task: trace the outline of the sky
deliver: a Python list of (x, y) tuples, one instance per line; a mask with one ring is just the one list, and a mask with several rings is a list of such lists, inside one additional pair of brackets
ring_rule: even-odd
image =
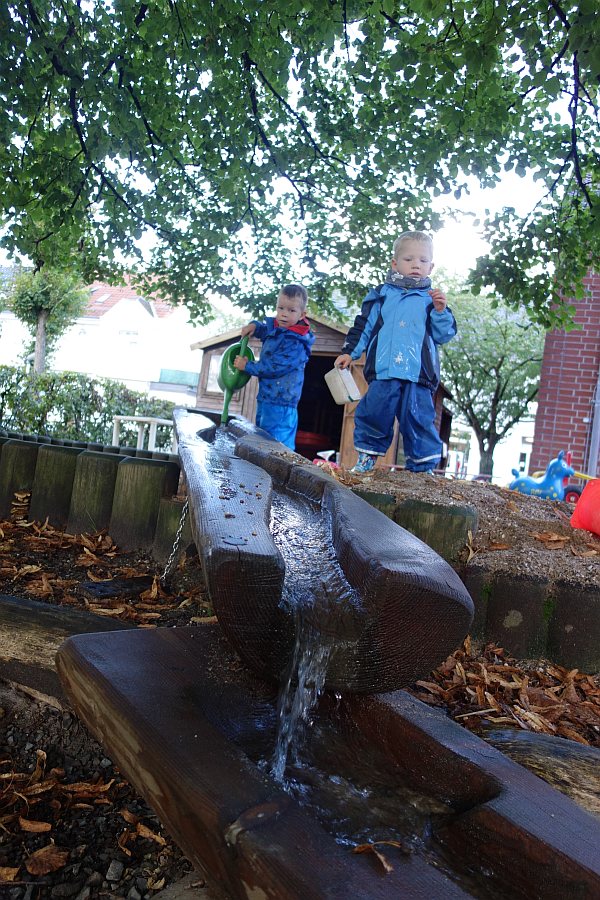
[[(434, 257), (436, 266), (452, 274), (465, 275), (475, 264), (476, 259), (487, 252), (488, 244), (481, 236), (480, 231), (473, 223), (476, 218), (483, 219), (486, 209), (496, 212), (507, 206), (513, 206), (520, 214), (525, 215), (532, 210), (542, 194), (543, 188), (541, 182), (535, 182), (531, 176), (519, 177), (513, 172), (502, 174), (500, 185), (494, 189), (482, 190), (473, 179), (471, 185), (471, 193), (454, 202), (456, 212), (466, 214), (457, 221), (449, 221), (434, 237)], [(435, 209), (440, 211), (449, 205), (448, 197), (441, 197), (434, 201)]]

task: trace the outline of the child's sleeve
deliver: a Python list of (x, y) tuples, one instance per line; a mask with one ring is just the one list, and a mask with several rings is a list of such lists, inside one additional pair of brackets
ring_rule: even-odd
[(364, 301), (360, 312), (356, 317), (353, 325), (350, 329), (343, 344), (341, 352), (350, 354), (353, 360), (358, 360), (366, 348), (378, 316), (381, 306), (381, 302), (373, 302), (379, 298), (379, 294), (372, 290), (367, 296)]
[(457, 333), (457, 324), (454, 316), (448, 306), (441, 312), (436, 311), (432, 303), (429, 318), (432, 338), (436, 344), (443, 344), (449, 342)]
[(261, 322), (253, 319), (250, 323), (256, 325), (255, 330), (253, 336), (262, 341), (264, 340), (268, 333), (269, 327), (267, 322)]

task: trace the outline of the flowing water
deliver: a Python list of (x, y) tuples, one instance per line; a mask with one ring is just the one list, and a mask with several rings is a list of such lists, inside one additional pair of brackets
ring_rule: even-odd
[(322, 692), (330, 656), (337, 642), (336, 611), (343, 605), (360, 603), (356, 593), (349, 585), (339, 565), (332, 545), (330, 516), (318, 506), (297, 494), (274, 489), (271, 516), (271, 532), (285, 562), (286, 572), (281, 602), (290, 610), (296, 625), (296, 642), (289, 669), (280, 694), (278, 706), (278, 728), (271, 775), (279, 782), (283, 782), (288, 761), (297, 762), (298, 747), (306, 732), (312, 710)]

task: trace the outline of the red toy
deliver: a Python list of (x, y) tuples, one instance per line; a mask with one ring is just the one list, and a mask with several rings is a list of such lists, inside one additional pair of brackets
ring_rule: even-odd
[(600, 537), (600, 479), (595, 479), (589, 481), (585, 486), (578, 501), (570, 520), (572, 526), (576, 528), (589, 530)]

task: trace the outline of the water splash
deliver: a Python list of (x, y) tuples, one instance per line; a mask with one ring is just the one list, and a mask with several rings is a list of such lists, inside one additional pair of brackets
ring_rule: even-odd
[(280, 694), (278, 704), (278, 727), (271, 771), (273, 778), (283, 784), (285, 771), (290, 758), (296, 761), (298, 747), (304, 736), (309, 723), (310, 715), (322, 691), (325, 680), (331, 645), (323, 640), (316, 630), (301, 612), (297, 610), (297, 620), (296, 642), (287, 680)]
[(282, 600), (295, 622), (296, 640), (294, 650), (278, 702), (278, 729), (271, 773), (278, 782), (283, 783), (286, 767), (290, 761), (297, 762), (297, 751), (305, 736), (311, 713), (324, 687), (329, 659), (345, 638), (338, 625), (343, 610), (346, 631), (349, 607), (358, 607), (360, 601), (354, 589), (350, 587), (336, 558), (332, 543), (330, 515), (316, 504), (298, 495), (293, 497), (275, 488), (273, 492), (271, 512), (271, 532), (284, 558), (286, 569)]

